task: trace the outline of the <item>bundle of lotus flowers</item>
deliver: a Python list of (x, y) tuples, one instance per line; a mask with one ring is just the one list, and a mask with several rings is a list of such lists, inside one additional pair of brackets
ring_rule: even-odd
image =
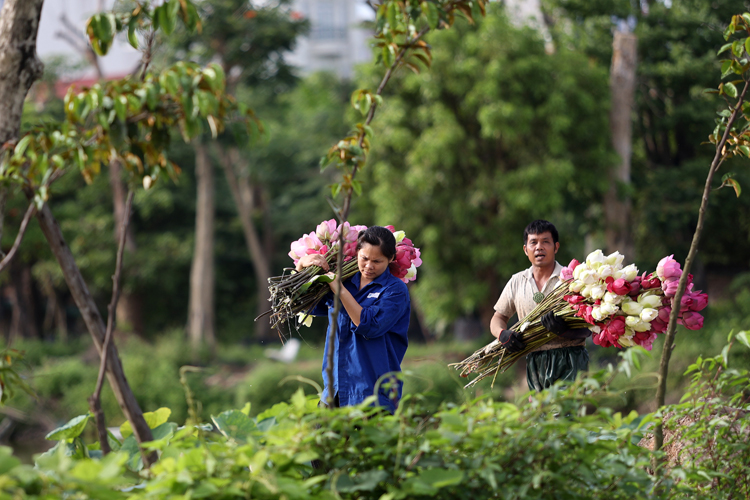
[[(603, 347), (627, 348), (638, 345), (650, 351), (657, 336), (667, 330), (672, 303), (682, 271), (672, 255), (665, 257), (659, 262), (655, 273), (643, 273), (640, 277), (634, 264), (622, 266), (624, 256), (617, 251), (605, 257), (601, 250), (594, 250), (583, 263), (573, 259), (561, 272), (559, 285), (521, 321), (510, 329), (522, 333), (526, 347), (522, 352), (508, 353), (497, 340), (477, 351), (464, 361), (450, 365), (461, 371), (461, 377), (473, 372), (480, 374), (465, 387), (472, 386), (482, 379), (506, 370), (520, 358), (557, 337), (542, 326), (539, 318), (551, 311), (564, 320), (569, 328), (589, 328), (593, 334), (592, 342)], [(697, 330), (703, 327), (703, 317), (699, 312), (707, 306), (708, 295), (694, 288), (689, 274), (687, 290), (679, 306), (678, 323), (691, 330)]]
[[(341, 250), (341, 235), (343, 234), (343, 247), (344, 263), (342, 269), (342, 281), (352, 277), (358, 272), (356, 253), (358, 234), (368, 228), (362, 225), (350, 225), (348, 221), (341, 224), (332, 219), (320, 223), (314, 231), (291, 243), (289, 255), (296, 264), (305, 255), (316, 254), (324, 256), (329, 268), (328, 272), (317, 266), (310, 266), (298, 271), (294, 269), (285, 269), (285, 273), (280, 276), (269, 278), (269, 286), (271, 309), (257, 318), (269, 315), (272, 327), (280, 331), (281, 324), (293, 324), (297, 328), (303, 324), (309, 327), (312, 321), (311, 311), (330, 291), (329, 283), (333, 280), (331, 273), (336, 273), (339, 254)], [(384, 226), (393, 233), (396, 241), (396, 254), (389, 267), (392, 274), (406, 283), (416, 279), (417, 269), (421, 264), (420, 252), (406, 236), (403, 231), (396, 231), (393, 226)]]
[(548, 312), (553, 311), (558, 316), (564, 319), (570, 328), (580, 328), (592, 326), (584, 320), (576, 316), (576, 311), (562, 298), (569, 293), (568, 282), (562, 282), (541, 301), (523, 320), (516, 323), (509, 329), (521, 333), (526, 346), (524, 350), (512, 353), (508, 351), (496, 340), (476, 352), (461, 362), (448, 365), (461, 371), (461, 377), (467, 377), (471, 373), (478, 373), (477, 377), (470, 381), (465, 387), (470, 387), (487, 377), (493, 376), (492, 386), (498, 373), (504, 372), (517, 361), (542, 345), (557, 337), (542, 326), (541, 317)]

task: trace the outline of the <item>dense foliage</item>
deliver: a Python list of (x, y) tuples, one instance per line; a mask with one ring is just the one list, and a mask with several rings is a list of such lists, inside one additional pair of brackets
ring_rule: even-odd
[[(613, 159), (609, 144), (607, 68), (590, 64), (583, 54), (562, 48), (554, 54), (547, 53), (541, 35), (530, 28), (513, 26), (501, 6), (495, 3), (475, 26), (459, 21), (453, 30), (432, 34), (429, 39), (434, 55), (430, 72), (417, 75), (404, 74), (387, 98), (381, 124), (375, 126), (378, 147), (368, 174), (368, 210), (373, 209), (377, 221), (400, 221), (407, 233), (422, 245), (425, 267), (413, 290), (432, 326), (480, 311), (488, 324), (488, 312), (509, 276), (527, 266), (521, 249), (524, 226), (535, 218), (553, 219), (564, 238), (562, 259), (583, 253), (583, 241), (579, 239), (597, 223), (589, 214), (607, 187), (606, 172)], [(366, 82), (373, 74), (363, 75)]]
[[(59, 441), (57, 447), (38, 457), (36, 469), (20, 464), (5, 447), (0, 455), (0, 492), (14, 498), (50, 498), (68, 496), (79, 498), (275, 498), (550, 498), (696, 498), (740, 498), (747, 494), (750, 432), (746, 415), (749, 407), (750, 375), (747, 368), (731, 366), (726, 360), (731, 344), (715, 357), (699, 359), (689, 370), (695, 380), (683, 403), (665, 408), (672, 422), (680, 422), (678, 439), (690, 439), (689, 452), (706, 451), (695, 460), (673, 455), (662, 476), (650, 475), (651, 451), (636, 444), (657, 415), (616, 414), (597, 403), (607, 396), (611, 379), (638, 366), (633, 352), (614, 369), (602, 370), (565, 388), (559, 387), (533, 396), (530, 402), (521, 406), (482, 398), (461, 406), (444, 405), (436, 412), (426, 411), (419, 398), (405, 397), (395, 415), (378, 413), (366, 404), (329, 411), (317, 409), (317, 397), (306, 397), (300, 389), (288, 403), (280, 403), (251, 419), (249, 405), (215, 414), (208, 422), (198, 422), (196, 406), (184, 427), (170, 421), (167, 407), (146, 415), (156, 440), (147, 447), (159, 451), (160, 459), (149, 471), (141, 470), (139, 454), (126, 423), (121, 428), (123, 439), (109, 437), (116, 451), (105, 457), (81, 438), (89, 415), (77, 417), (48, 436)], [(750, 348), (746, 332), (735, 338), (735, 349)]]

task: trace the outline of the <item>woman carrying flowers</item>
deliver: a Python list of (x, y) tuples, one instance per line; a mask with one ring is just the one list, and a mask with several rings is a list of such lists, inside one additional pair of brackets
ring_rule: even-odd
[[(390, 229), (379, 226), (372, 226), (360, 232), (356, 242), (358, 272), (344, 283), (339, 295), (343, 306), (337, 318), (332, 317), (334, 293), (330, 293), (309, 313), (316, 316), (329, 315), (329, 332), (333, 321), (337, 321), (337, 335), (332, 348), (327, 334), (323, 366), (325, 387), (320, 401), (325, 402), (332, 390), (335, 406), (356, 405), (375, 393), (380, 378), (390, 373), (402, 371), (400, 366), (408, 345), (407, 332), (410, 315), (410, 297), (405, 283), (390, 272), (389, 265), (396, 257), (396, 239)], [(397, 379), (393, 384), (381, 383), (377, 389), (378, 403), (393, 414), (401, 397), (402, 385)], [(314, 253), (302, 256), (296, 263), (297, 272), (309, 266), (318, 266), (328, 271), (329, 265), (323, 255)], [(327, 366), (328, 350), (334, 348), (333, 388), (329, 387), (325, 371)], [(336, 281), (329, 283), (331, 290), (335, 291)]]

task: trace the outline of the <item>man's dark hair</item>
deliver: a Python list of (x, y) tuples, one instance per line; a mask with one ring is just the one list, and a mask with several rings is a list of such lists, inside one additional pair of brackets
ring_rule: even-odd
[(525, 228), (524, 233), (524, 245), (526, 245), (528, 240), (528, 235), (539, 235), (543, 233), (547, 232), (551, 233), (553, 239), (553, 243), (557, 243), (559, 240), (558, 232), (553, 224), (545, 220), (534, 220)]
[(358, 252), (365, 243), (375, 246), (379, 246), (382, 254), (390, 261), (396, 255), (396, 241), (392, 232), (387, 228), (380, 226), (372, 226), (360, 232), (358, 237), (356, 249)]

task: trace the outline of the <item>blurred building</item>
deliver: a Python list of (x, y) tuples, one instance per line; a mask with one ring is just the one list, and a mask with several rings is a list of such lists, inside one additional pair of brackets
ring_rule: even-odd
[[(112, 8), (116, 0), (46, 0), (43, 5), (37, 40), (37, 51), (42, 61), (48, 64), (55, 60), (64, 66), (60, 68), (65, 77), (75, 80), (88, 80), (95, 81), (98, 77), (96, 68), (87, 61), (88, 41), (84, 31), (86, 21), (95, 13)], [(108, 54), (98, 60), (102, 75), (106, 79), (119, 78), (136, 71), (142, 55), (130, 45), (124, 36), (119, 36), (115, 41)]]
[[(363, 27), (361, 23), (374, 19), (374, 11), (364, 0), (292, 0), (291, 15), (307, 19), (310, 23), (310, 33), (298, 41), (296, 49), (288, 55), (289, 62), (300, 68), (302, 74), (323, 70), (331, 71), (345, 78), (351, 77), (353, 65), (372, 59), (369, 43), (372, 31)], [(95, 68), (86, 63), (85, 51), (88, 43), (84, 31), (86, 21), (93, 14), (112, 8), (116, 0), (46, 0), (43, 6), (37, 42), (37, 49), (41, 59), (46, 62), (54, 61), (55, 57), (65, 65), (73, 80), (95, 80), (98, 76)], [(107, 56), (98, 59), (104, 78), (118, 78), (133, 72), (138, 66), (141, 54), (131, 47), (124, 36), (119, 36)], [(255, 0), (255, 4), (264, 4), (263, 0)]]
[(300, 39), (296, 49), (288, 58), (290, 63), (297, 66), (305, 73), (323, 70), (331, 71), (345, 78), (351, 77), (353, 65), (372, 60), (372, 54), (369, 44), (373, 31), (362, 26), (364, 22), (374, 20), (374, 10), (363, 0), (293, 0), (292, 5), (294, 15), (300, 15), (309, 20), (310, 24), (309, 35)]

